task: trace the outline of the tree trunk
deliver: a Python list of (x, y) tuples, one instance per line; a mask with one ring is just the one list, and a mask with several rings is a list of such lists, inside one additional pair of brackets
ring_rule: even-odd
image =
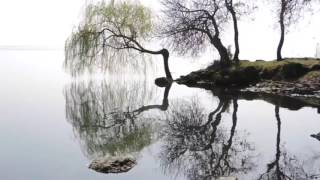
[(232, 17), (234, 30), (234, 38), (235, 50), (233, 59), (237, 64), (239, 61), (239, 55), (240, 51), (239, 44), (239, 37), (238, 24), (237, 20), (236, 13), (234, 10), (233, 5), (233, 0), (225, 0), (225, 4), (227, 9), (230, 13)]
[(217, 49), (220, 56), (221, 65), (223, 66), (227, 66), (230, 65), (230, 59), (228, 55), (228, 52), (224, 45), (222, 43), (220, 39), (217, 35), (215, 35), (212, 40), (211, 42), (215, 47)]
[(214, 27), (214, 29), (215, 33), (213, 37), (212, 36), (210, 32), (210, 30), (208, 30), (208, 34), (211, 42), (218, 51), (218, 52), (220, 56), (220, 62), (221, 66), (225, 67), (230, 65), (230, 60), (227, 49), (225, 47), (222, 43), (219, 37), (220, 32), (215, 18), (213, 14), (210, 18)]
[(281, 53), (284, 41), (285, 32), (284, 17), (284, 10), (285, 8), (283, 3), (282, 2), (282, 6), (280, 14), (280, 21), (279, 19), (281, 33), (280, 35), (280, 39), (277, 50), (277, 61), (279, 61), (283, 60), (282, 55)]
[(233, 9), (233, 8), (229, 10), (232, 16), (234, 29), (234, 35), (235, 51), (233, 60), (238, 63), (239, 61), (239, 55), (240, 51), (239, 44), (239, 36), (238, 25), (235, 11)]
[(143, 53), (147, 53), (157, 55), (162, 55), (163, 57), (164, 64), (164, 68), (166, 76), (167, 79), (169, 80), (173, 80), (169, 67), (169, 62), (168, 64), (169, 56), (169, 51), (167, 49), (163, 49), (159, 51), (154, 51), (148, 50), (142, 47), (140, 44), (136, 43), (139, 47), (141, 49), (136, 48), (136, 50), (138, 50)]
[(173, 79), (171, 75), (171, 73), (169, 67), (169, 61), (168, 63), (169, 57), (169, 51), (167, 49), (163, 49), (162, 48), (161, 53), (163, 57), (164, 63), (165, 75), (166, 73), (166, 78), (171, 80)]

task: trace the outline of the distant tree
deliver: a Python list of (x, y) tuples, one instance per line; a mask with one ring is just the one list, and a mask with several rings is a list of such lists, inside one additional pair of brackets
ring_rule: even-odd
[[(124, 1), (120, 2), (115, 2), (114, 0), (108, 3), (104, 2), (88, 5), (86, 10), (84, 19), (76, 32), (73, 33), (66, 43), (66, 58), (65, 63), (66, 67), (72, 69), (74, 72), (81, 71), (85, 68), (95, 66), (107, 69), (112, 69), (114, 65), (132, 64), (137, 66), (137, 62), (133, 61), (133, 56), (139, 54), (163, 55), (165, 74), (168, 79), (172, 79), (168, 63), (169, 53), (167, 49), (163, 49), (156, 51), (146, 48), (144, 44), (151, 37), (153, 28), (151, 12), (148, 8), (138, 3), (128, 2)], [(99, 56), (102, 58), (97, 58)]]
[(241, 16), (248, 14), (254, 9), (254, 6), (249, 5), (249, 3), (240, 2), (239, 0), (225, 0), (225, 5), (227, 9), (227, 10), (231, 15), (233, 24), (234, 34), (234, 43), (235, 49), (233, 59), (236, 62), (240, 61), (239, 60), (240, 47), (239, 46), (239, 36), (238, 21)]
[(279, 61), (283, 60), (282, 54), (281, 53), (285, 38), (285, 34), (287, 30), (288, 27), (299, 20), (302, 9), (303, 11), (304, 6), (311, 2), (311, 0), (277, 0), (278, 4), (277, 14), (279, 22), (280, 28), (280, 39), (277, 50), (277, 60)]
[(227, 9), (230, 13), (233, 21), (234, 34), (234, 38), (235, 50), (233, 60), (236, 62), (240, 61), (239, 60), (239, 55), (240, 51), (239, 46), (239, 38), (238, 21), (236, 11), (235, 12), (233, 0), (225, 0), (225, 4)]
[(170, 44), (174, 49), (176, 51), (181, 54), (188, 54), (197, 55), (207, 47), (208, 43), (213, 45), (217, 50), (220, 56), (220, 61), (221, 65), (226, 65), (230, 64), (230, 60), (227, 49), (223, 44), (220, 38), (221, 27), (227, 22), (227, 12), (224, 4), (225, 0), (162, 0), (163, 4), (165, 8), (164, 13), (164, 22), (163, 33), (168, 39)]

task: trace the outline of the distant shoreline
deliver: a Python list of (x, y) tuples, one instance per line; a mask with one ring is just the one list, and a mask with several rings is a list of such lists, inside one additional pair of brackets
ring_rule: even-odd
[(40, 46), (28, 45), (21, 45), (17, 46), (13, 45), (0, 45), (0, 51), (60, 51), (65, 49), (62, 47), (52, 47), (44, 46), (38, 45)]

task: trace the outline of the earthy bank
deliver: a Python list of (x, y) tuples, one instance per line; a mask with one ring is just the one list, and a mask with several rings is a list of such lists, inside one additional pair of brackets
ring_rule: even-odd
[(176, 80), (177, 84), (184, 84), (190, 87), (200, 87), (210, 89), (218, 87), (223, 87), (227, 88), (238, 89), (244, 92), (257, 92), (266, 93), (284, 96), (300, 96), (320, 98), (320, 59), (310, 58), (288, 58), (282, 61), (267, 61), (259, 60), (252, 62), (253, 61), (242, 60), (237, 64), (233, 64), (228, 67), (223, 68), (217, 63), (213, 64), (206, 68), (191, 73)]

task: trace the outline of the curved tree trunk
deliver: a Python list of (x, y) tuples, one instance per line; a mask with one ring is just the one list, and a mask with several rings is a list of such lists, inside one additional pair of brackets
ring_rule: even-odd
[[(211, 43), (212, 44), (213, 44), (216, 49), (217, 49), (220, 56), (220, 63), (223, 67), (231, 65), (230, 64), (230, 60), (227, 49), (225, 47), (222, 43), (219, 37), (220, 33), (219, 28), (218, 26), (215, 18), (214, 15), (210, 17), (214, 28), (215, 33), (213, 37), (211, 37), (213, 36), (209, 33), (208, 32)], [(209, 28), (207, 28), (208, 30), (206, 31), (210, 32)]]
[(164, 62), (164, 68), (166, 76), (166, 78), (171, 80), (173, 79), (169, 68), (169, 61), (168, 63), (169, 57), (169, 51), (167, 49), (163, 49), (161, 50)]
[[(131, 37), (130, 37), (123, 35), (118, 35), (118, 36), (128, 40), (130, 41), (126, 43), (128, 49), (130, 48), (138, 51), (142, 53), (146, 53), (154, 55), (162, 55), (163, 57), (164, 64), (164, 68), (166, 76), (167, 79), (171, 81), (173, 80), (172, 77), (169, 67), (169, 62), (168, 64), (169, 56), (169, 52), (168, 50), (164, 48), (158, 51), (155, 51), (144, 48), (139, 42)], [(133, 43), (135, 45), (130, 45), (129, 43)]]
[(143, 53), (147, 53), (155, 55), (162, 55), (163, 57), (164, 64), (164, 68), (166, 76), (167, 79), (169, 80), (173, 80), (169, 67), (169, 61), (168, 63), (169, 57), (169, 51), (167, 49), (163, 49), (159, 51), (153, 51), (145, 49), (141, 46), (139, 44), (139, 47), (140, 49), (135, 48), (138, 50)]
[(158, 109), (162, 111), (166, 111), (168, 109), (169, 105), (169, 103), (168, 98), (169, 94), (172, 84), (171, 84), (165, 88), (163, 97), (162, 104), (160, 105), (153, 105), (143, 106), (131, 112), (136, 113), (136, 115), (141, 113), (147, 111), (154, 109)]
[(283, 6), (285, 6), (282, 2), (282, 6), (280, 14), (280, 21), (279, 19), (281, 33), (280, 35), (280, 39), (277, 50), (277, 60), (279, 61), (283, 60), (282, 55), (281, 53), (284, 41), (285, 32), (284, 17), (284, 11), (285, 7)]
[(215, 35), (212, 40), (211, 42), (215, 47), (217, 49), (220, 56), (221, 65), (223, 66), (227, 66), (230, 65), (230, 59), (228, 55), (228, 52), (224, 45), (222, 43), (220, 39), (217, 35)]

